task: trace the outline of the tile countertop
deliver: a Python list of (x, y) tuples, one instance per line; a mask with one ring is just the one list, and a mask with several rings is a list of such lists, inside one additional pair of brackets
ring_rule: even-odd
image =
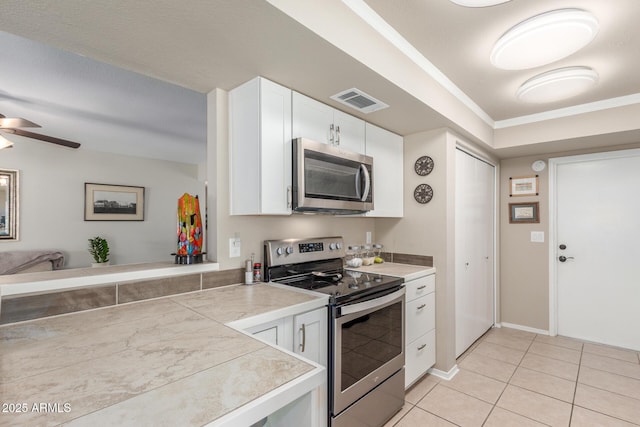
[(349, 270), (358, 271), (366, 273), (374, 273), (393, 276), (402, 277), (407, 281), (412, 280), (435, 273), (436, 271), (435, 267), (431, 267), (385, 262), (380, 264), (374, 264), (357, 268), (348, 267)]
[(247, 323), (245, 319), (273, 320), (326, 305), (326, 299), (264, 284), (250, 286), (235, 285), (193, 293), (25, 322), (0, 327), (0, 419), (0, 425), (120, 425), (203, 425), (233, 413), (238, 408), (292, 381), (312, 375), (326, 375), (323, 368), (263, 343), (225, 324), (234, 321)]

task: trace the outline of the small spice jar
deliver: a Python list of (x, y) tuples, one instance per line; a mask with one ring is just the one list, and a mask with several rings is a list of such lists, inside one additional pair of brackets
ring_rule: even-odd
[(253, 281), (256, 282), (261, 282), (262, 279), (261, 274), (261, 263), (254, 263), (253, 266)]

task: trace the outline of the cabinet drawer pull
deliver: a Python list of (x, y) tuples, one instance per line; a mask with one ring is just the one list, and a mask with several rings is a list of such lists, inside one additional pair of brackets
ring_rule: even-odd
[(417, 310), (420, 310), (426, 307), (426, 304), (423, 304), (419, 306), (418, 305)]
[(425, 344), (423, 344), (417, 348), (418, 351), (423, 350), (427, 345)]
[(417, 290), (421, 290), (426, 288), (427, 287), (426, 285), (422, 285), (422, 286), (417, 287)]
[(301, 350), (301, 354), (305, 352), (306, 342), (306, 331), (305, 324), (302, 324), (300, 330), (302, 333), (302, 341), (300, 345)]

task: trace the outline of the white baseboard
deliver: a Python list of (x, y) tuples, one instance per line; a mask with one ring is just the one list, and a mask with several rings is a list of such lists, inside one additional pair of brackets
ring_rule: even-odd
[(434, 368), (430, 368), (427, 372), (432, 375), (448, 381), (454, 378), (455, 376), (459, 371), (457, 364), (456, 364), (448, 371), (442, 371)]
[(505, 322), (501, 322), (501, 324), (496, 324), (496, 327), (502, 327), (514, 329), (529, 332), (538, 334), (543, 335), (549, 335), (549, 331), (547, 330), (543, 330), (526, 326), (509, 323)]

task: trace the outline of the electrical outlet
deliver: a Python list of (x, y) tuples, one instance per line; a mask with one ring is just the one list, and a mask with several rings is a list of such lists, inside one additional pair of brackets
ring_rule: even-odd
[(241, 255), (241, 241), (239, 237), (229, 238), (229, 257), (231, 258), (240, 257)]

